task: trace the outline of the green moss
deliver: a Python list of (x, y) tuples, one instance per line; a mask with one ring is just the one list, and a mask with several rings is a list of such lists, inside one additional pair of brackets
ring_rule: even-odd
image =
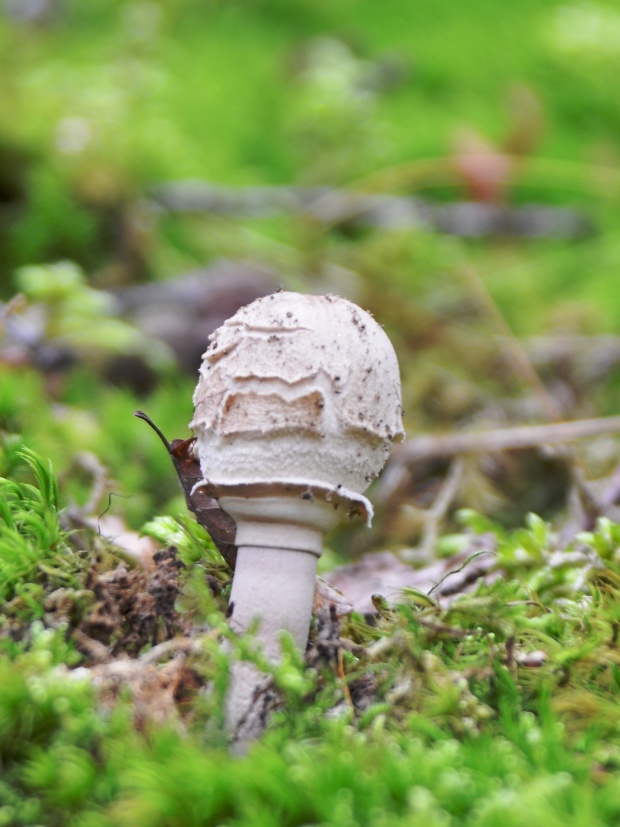
[[(620, 675), (616, 645), (619, 612), (620, 566), (615, 560), (619, 527), (607, 521), (578, 540), (589, 548), (590, 573), (577, 586), (548, 555), (555, 554), (553, 532), (535, 516), (526, 528), (508, 533), (470, 513), (463, 517), (471, 528), (498, 534), (498, 565), (511, 574), (441, 607), (432, 600), (406, 600), (392, 609), (385, 606), (372, 627), (355, 615), (342, 626), (347, 694), (335, 662), (319, 659), (311, 669), (288, 642), (281, 665), (271, 670), (283, 702), (262, 739), (242, 759), (229, 755), (222, 734), (222, 703), (227, 684), (228, 659), (219, 641), (227, 626), (218, 604), (197, 591), (200, 567), (218, 565), (200, 559), (197, 530), (166, 520), (155, 521), (148, 531), (179, 541), (188, 565), (181, 608), (195, 615), (199, 603), (211, 629), (192, 665), (215, 690), (207, 696), (196, 695), (185, 710), (183, 723), (135, 725), (130, 698), (110, 703), (98, 695), (85, 670), (71, 672), (77, 661), (66, 624), (48, 628), (48, 620), (32, 622), (22, 646), (3, 645), (0, 657), (0, 823), (15, 825), (202, 825), (405, 824), (421, 817), (436, 825), (524, 825), (533, 819), (571, 825), (612, 823), (620, 814), (614, 774), (620, 764), (620, 714), (617, 702)], [(23, 449), (18, 457), (35, 481), (6, 481), (0, 549), (5, 590), (11, 596), (26, 582), (48, 589), (57, 582), (79, 586), (84, 566), (75, 566), (69, 538), (60, 528), (56, 481), (46, 465)], [(28, 547), (23, 563), (29, 572), (7, 566), (15, 536)], [(255, 659), (249, 639), (232, 642), (234, 656)], [(564, 569), (584, 569), (569, 548)], [(358, 708), (348, 705), (346, 697), (357, 698)]]
[(77, 584), (76, 573), (84, 567), (84, 558), (68, 544), (68, 533), (61, 527), (57, 484), (50, 465), (45, 463), (31, 451), (22, 448), (16, 455), (30, 469), (35, 484), (0, 477), (0, 598), (5, 604), (5, 612), (16, 611), (20, 614), (39, 616), (42, 612), (41, 599), (44, 587), (51, 588)]

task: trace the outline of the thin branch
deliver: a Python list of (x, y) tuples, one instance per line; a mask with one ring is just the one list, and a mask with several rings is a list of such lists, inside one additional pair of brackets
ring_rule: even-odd
[[(471, 553), (458, 568), (447, 571), (433, 586), (428, 592), (428, 597), (432, 596), (432, 594), (440, 589), (447, 578), (460, 573), (474, 560), (482, 555), (489, 554), (495, 556), (495, 553), (489, 550), (478, 550)], [(475, 579), (478, 579), (480, 573), (476, 570), (475, 575)]]
[(204, 650), (203, 643), (198, 639), (183, 637), (177, 637), (165, 641), (155, 646), (140, 656), (139, 661), (144, 665), (149, 665), (157, 663), (160, 660), (171, 655), (185, 654), (186, 655), (199, 654)]
[(423, 559), (434, 557), (435, 548), (443, 521), (457, 493), (462, 479), (464, 468), (464, 461), (459, 456), (452, 464), (446, 477), (435, 499), (431, 508), (426, 511), (422, 537), (415, 555), (417, 560), (419, 555)]
[(96, 455), (88, 451), (84, 451), (76, 454), (73, 461), (74, 466), (90, 474), (92, 479), (92, 483), (87, 502), (81, 507), (74, 507), (84, 516), (88, 516), (95, 512), (105, 493), (108, 485), (108, 480), (107, 469), (101, 463)]
[(604, 490), (600, 496), (600, 500), (606, 511), (607, 510), (617, 504), (620, 497), (620, 464), (618, 464), (612, 473), (608, 476)]
[(394, 452), (394, 462), (409, 465), (427, 459), (477, 453), (491, 453), (508, 450), (519, 450), (549, 445), (566, 444), (576, 440), (596, 437), (620, 432), (620, 416), (606, 417), (561, 422), (546, 425), (522, 426), (492, 430), (474, 433), (456, 433), (439, 436), (422, 436), (409, 440)]
[[(153, 201), (170, 212), (196, 214), (201, 213), (230, 218), (260, 218), (283, 215), (304, 216), (318, 222), (321, 234), (340, 224), (350, 222), (387, 229), (433, 227), (441, 231), (464, 237), (497, 235), (569, 237), (582, 236), (590, 232), (590, 223), (584, 215), (570, 208), (538, 205), (511, 206), (477, 202), (459, 201), (447, 204), (438, 204), (416, 197), (394, 194), (388, 190), (381, 192), (347, 188), (277, 186), (253, 187), (226, 187), (212, 184), (207, 181), (179, 181), (162, 184), (151, 193)], [(452, 159), (437, 159), (444, 175), (454, 176)], [(430, 169), (437, 171), (437, 161), (431, 161)]]

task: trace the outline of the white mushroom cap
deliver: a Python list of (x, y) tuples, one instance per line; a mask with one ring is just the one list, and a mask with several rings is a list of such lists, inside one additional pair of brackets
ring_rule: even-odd
[(241, 309), (213, 333), (200, 370), (200, 379), (194, 395), (195, 412), (190, 427), (195, 430), (202, 472), (212, 491), (250, 485), (280, 483), (330, 489), (346, 499), (365, 499), (360, 497), (385, 464), (392, 442), (403, 439), (400, 381), (396, 354), (385, 332), (369, 314), (345, 299), (334, 296), (314, 296), (282, 291), (257, 300)]

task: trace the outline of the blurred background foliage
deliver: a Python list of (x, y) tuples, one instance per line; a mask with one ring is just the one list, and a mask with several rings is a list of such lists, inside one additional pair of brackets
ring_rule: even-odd
[[(5, 342), (0, 367), (0, 424), (68, 473), (75, 453), (89, 448), (104, 462), (120, 494), (114, 508), (136, 527), (159, 511), (183, 508), (165, 454), (142, 424), (131, 419), (137, 398), (170, 437), (187, 435), (196, 365), (210, 330), (240, 304), (276, 287), (342, 293), (372, 311), (391, 334), (401, 359), (408, 433), (490, 426), (548, 419), (538, 393), (520, 369), (506, 326), (521, 340), (560, 419), (611, 413), (618, 409), (619, 290), (620, 106), (613, 80), (620, 66), (620, 11), (614, 3), (589, 0), (527, 0), (511, 9), (488, 0), (416, 2), (237, 0), (5, 0), (0, 18), (0, 298), (24, 297), (4, 307)], [(513, 488), (489, 491), (507, 476), (501, 457), (469, 476), (458, 505), (479, 507), (517, 524), (528, 509), (551, 517), (566, 504), (566, 485), (550, 467), (538, 494), (518, 504), (542, 473), (531, 457), (511, 457)], [(356, 206), (335, 215), (329, 193), (354, 198), (361, 194), (397, 198), (399, 213), (394, 221), (380, 204), (373, 220)], [(265, 207), (277, 188), (311, 188), (312, 209)], [(603, 439), (589, 445), (588, 468), (601, 477), (620, 458), (614, 445)], [(221, 202), (240, 195), (252, 200), (228, 209), (195, 208), (196, 182), (214, 187)], [(390, 526), (394, 543), (414, 543), (420, 526), (401, 504)], [(416, 506), (418, 491), (403, 493), (404, 505)], [(436, 488), (430, 483), (418, 498), (425, 505)]]

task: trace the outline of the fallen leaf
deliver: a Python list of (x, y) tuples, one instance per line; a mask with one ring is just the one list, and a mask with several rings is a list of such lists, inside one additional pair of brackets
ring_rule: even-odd
[(161, 431), (145, 413), (139, 410), (133, 414), (143, 420), (156, 432), (167, 449), (176, 470), (188, 507), (195, 515), (199, 523), (207, 531), (230, 568), (234, 571), (237, 550), (235, 545), (236, 525), (233, 518), (219, 506), (217, 500), (209, 496), (200, 488), (195, 489), (196, 484), (201, 481), (203, 476), (199, 464), (192, 449), (195, 442), (195, 437), (183, 440), (175, 439), (169, 442)]

